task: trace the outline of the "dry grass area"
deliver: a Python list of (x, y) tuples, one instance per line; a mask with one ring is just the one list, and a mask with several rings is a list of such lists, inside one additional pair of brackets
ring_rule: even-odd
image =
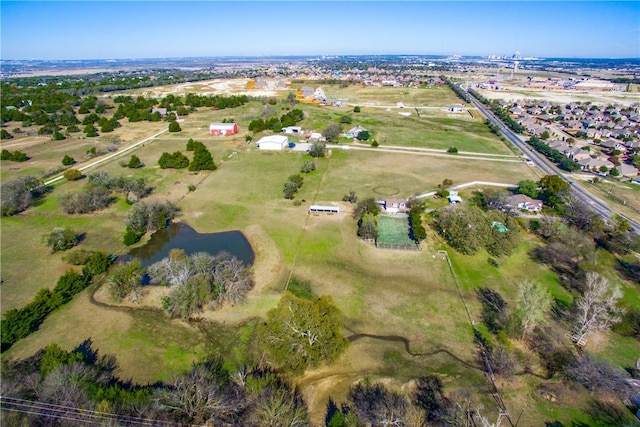
[(498, 99), (512, 102), (526, 100), (544, 100), (556, 103), (564, 104), (574, 102), (589, 102), (600, 105), (616, 104), (629, 105), (640, 102), (640, 93), (636, 92), (587, 91), (555, 91), (506, 85), (502, 90), (488, 90), (478, 89), (478, 92), (488, 99)]
[(259, 97), (284, 97), (288, 93), (288, 89), (265, 88), (266, 89), (247, 89), (248, 78), (239, 78), (235, 79), (216, 79), (207, 81), (191, 82), (176, 85), (162, 86), (158, 86), (151, 88), (138, 89), (125, 92), (134, 96), (140, 96), (160, 98), (169, 94), (182, 95), (189, 93), (193, 93), (206, 96), (213, 95), (243, 95)]

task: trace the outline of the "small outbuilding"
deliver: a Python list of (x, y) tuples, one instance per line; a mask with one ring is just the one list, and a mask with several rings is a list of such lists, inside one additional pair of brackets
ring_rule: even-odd
[(210, 131), (210, 135), (230, 135), (238, 133), (238, 127), (236, 123), (211, 123), (209, 131)]
[(287, 136), (283, 135), (269, 135), (261, 138), (256, 144), (258, 149), (263, 150), (281, 151), (288, 146), (289, 140)]
[(311, 205), (309, 208), (308, 212), (311, 214), (317, 215), (321, 213), (330, 214), (339, 214), (340, 211), (338, 206), (333, 206)]
[(448, 198), (450, 204), (455, 204), (462, 203), (462, 198), (459, 196), (457, 191), (450, 190)]

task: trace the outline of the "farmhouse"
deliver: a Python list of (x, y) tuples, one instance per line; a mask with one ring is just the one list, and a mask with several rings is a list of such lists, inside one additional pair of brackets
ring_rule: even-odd
[(517, 194), (507, 198), (505, 201), (505, 208), (510, 208), (515, 209), (526, 210), (530, 212), (538, 212), (542, 210), (543, 204), (542, 200), (533, 199), (527, 195), (521, 194)]
[(261, 138), (256, 144), (258, 149), (263, 150), (269, 150), (280, 151), (287, 147), (289, 143), (288, 137), (283, 135), (269, 135)]
[(236, 134), (238, 131), (238, 127), (236, 123), (211, 123), (209, 131), (211, 135), (227, 135)]
[(408, 200), (404, 199), (389, 199), (384, 202), (384, 208), (387, 213), (396, 214), (396, 213), (405, 212), (405, 213), (409, 211), (410, 207)]

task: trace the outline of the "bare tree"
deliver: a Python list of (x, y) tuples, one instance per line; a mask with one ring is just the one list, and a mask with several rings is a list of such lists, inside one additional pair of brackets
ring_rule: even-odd
[(562, 230), (562, 221), (557, 217), (544, 215), (539, 221), (539, 226), (536, 232), (545, 239), (549, 240), (559, 236)]
[(158, 403), (173, 413), (175, 419), (202, 424), (211, 421), (216, 425), (220, 424), (233, 423), (243, 407), (239, 393), (236, 393), (235, 386), (226, 380), (221, 361), (208, 361), (193, 368), (192, 371), (175, 379), (168, 388), (163, 389), (159, 392)]
[(587, 337), (592, 331), (601, 330), (605, 331), (610, 329), (612, 324), (620, 320), (620, 316), (623, 311), (616, 305), (622, 294), (620, 287), (616, 285), (612, 287), (607, 279), (599, 274), (594, 272), (589, 272), (586, 276), (585, 290), (582, 296), (577, 300), (572, 339), (577, 344), (582, 345), (586, 344)]
[(525, 339), (525, 336), (537, 326), (545, 322), (547, 314), (551, 308), (552, 298), (546, 289), (538, 282), (524, 281), (519, 284), (518, 289), (515, 313), (516, 318), (522, 330), (521, 339)]

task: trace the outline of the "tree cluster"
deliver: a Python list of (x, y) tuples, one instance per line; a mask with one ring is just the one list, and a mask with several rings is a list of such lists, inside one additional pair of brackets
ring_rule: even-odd
[(259, 118), (251, 121), (248, 127), (249, 131), (256, 133), (266, 130), (270, 130), (274, 132), (279, 132), (283, 129), (281, 128), (295, 125), (304, 119), (304, 114), (302, 110), (298, 109), (294, 109), (279, 117), (271, 117), (267, 119)]
[(187, 320), (207, 305), (212, 308), (228, 303), (233, 305), (245, 302), (247, 293), (253, 288), (254, 284), (252, 274), (238, 259), (225, 253), (220, 254), (214, 257), (206, 253), (197, 253), (187, 257), (182, 251), (174, 252), (168, 257), (152, 265), (147, 269), (151, 283), (170, 287), (171, 291), (168, 296), (163, 299), (163, 306), (169, 315)]
[(469, 391), (464, 389), (445, 395), (443, 383), (437, 375), (427, 375), (414, 380), (409, 388), (403, 391), (395, 391), (392, 387), (381, 382), (374, 382), (366, 379), (355, 383), (349, 388), (345, 401), (338, 407), (333, 401), (329, 400), (325, 425), (332, 427), (366, 426), (411, 426), (444, 425), (469, 427), (479, 425), (500, 425), (490, 423), (486, 417), (481, 414), (482, 404), (472, 397)]
[(158, 161), (160, 168), (165, 169), (169, 168), (180, 169), (184, 168), (189, 166), (189, 159), (183, 154), (179, 151), (177, 151), (172, 154), (165, 152), (162, 154)]
[(0, 140), (7, 140), (12, 139), (15, 137), (9, 133), (6, 129), (0, 129)]
[(419, 242), (427, 238), (426, 230), (422, 223), (422, 214), (424, 211), (424, 207), (420, 202), (414, 201), (411, 206), (409, 217), (410, 227), (411, 232), (410, 233), (412, 239)]
[[(459, 206), (453, 206), (437, 210), (436, 213), (435, 228), (446, 239), (448, 244), (465, 255), (473, 255), (483, 248), (487, 250), (490, 254), (495, 256), (510, 255), (520, 242), (519, 226), (514, 219), (497, 210), (490, 210), (485, 212), (474, 206), (467, 207)], [(506, 227), (506, 231), (501, 230), (494, 226), (498, 221)]]
[(113, 177), (103, 170), (89, 175), (88, 177), (88, 181), (91, 186), (98, 187), (102, 187), (112, 191), (118, 192), (124, 194), (132, 194), (137, 198), (142, 198), (150, 194), (153, 188), (147, 186), (147, 180), (143, 177), (133, 177), (121, 176)]
[(377, 217), (380, 212), (380, 207), (372, 197), (359, 201), (354, 209), (352, 216), (358, 223), (358, 230), (357, 232), (358, 236), (366, 240), (374, 240), (378, 238)]
[(49, 314), (57, 308), (71, 300), (73, 296), (87, 287), (94, 276), (105, 272), (115, 258), (102, 252), (95, 252), (88, 260), (80, 273), (73, 269), (67, 270), (59, 279), (53, 290), (42, 288), (29, 304), (20, 309), (11, 309), (6, 312), (0, 324), (2, 352), (6, 350), (19, 340), (37, 330), (40, 325)]
[(189, 165), (188, 171), (212, 170), (216, 170), (217, 168), (210, 153), (203, 143), (198, 141), (193, 141), (191, 138), (187, 144), (187, 150), (188, 152), (190, 147), (194, 153), (193, 159)]
[(293, 199), (300, 188), (302, 187), (304, 180), (302, 176), (298, 174), (289, 176), (289, 177), (285, 183), (283, 191), (285, 199)]
[(79, 243), (79, 235), (73, 230), (63, 227), (57, 227), (50, 233), (44, 236), (43, 239), (45, 245), (51, 249), (51, 253), (68, 250), (75, 246)]
[(64, 194), (59, 197), (61, 206), (65, 213), (70, 214), (83, 214), (93, 212), (107, 208), (112, 203), (113, 198), (109, 189), (104, 187), (89, 187), (82, 191), (74, 193), (68, 193)]
[(126, 231), (123, 240), (126, 245), (131, 245), (138, 242), (145, 233), (166, 228), (169, 222), (179, 214), (180, 209), (175, 205), (168, 201), (163, 202), (148, 203), (140, 202), (134, 203), (129, 211), (126, 223)]
[(316, 158), (321, 158), (325, 156), (325, 144), (321, 142), (318, 141), (313, 143), (309, 153), (310, 156)]
[(24, 153), (18, 150), (17, 150), (12, 153), (9, 150), (3, 149), (0, 156), (0, 160), (7, 160), (17, 162), (23, 162), (29, 160), (29, 157)]
[(305, 160), (302, 166), (301, 167), (300, 172), (307, 174), (317, 169), (315, 163), (311, 161)]
[(2, 183), (0, 191), (2, 195), (1, 202), (1, 212), (2, 216), (10, 216), (23, 211), (32, 205), (34, 201), (43, 196), (49, 189), (41, 184), (39, 180), (32, 176), (21, 176), (13, 180)]

